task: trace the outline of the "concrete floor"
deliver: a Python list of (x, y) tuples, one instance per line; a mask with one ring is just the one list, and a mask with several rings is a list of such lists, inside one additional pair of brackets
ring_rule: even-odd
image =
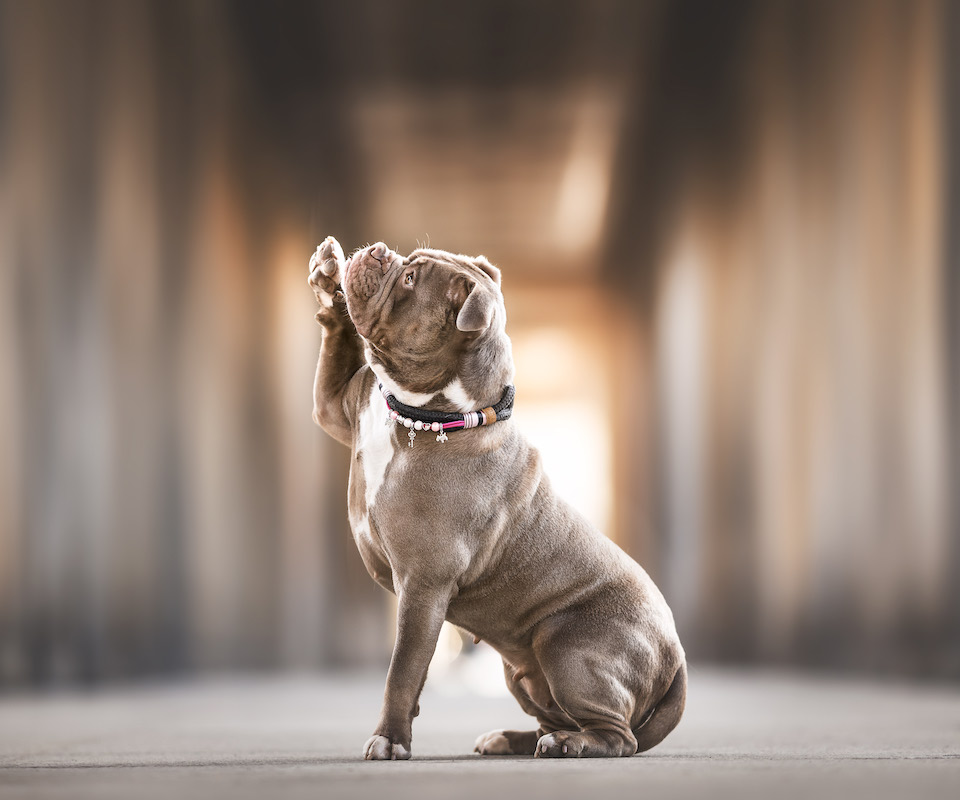
[(471, 755), (474, 737), (492, 728), (529, 726), (510, 698), (466, 694), (454, 679), (428, 684), (414, 729), (414, 761), (366, 763), (358, 755), (376, 720), (383, 676), (346, 676), (208, 679), (167, 686), (117, 688), (82, 695), (74, 692), (0, 697), (0, 798), (135, 798), (172, 797), (285, 798), (479, 798), (642, 797), (827, 797), (916, 798), (960, 796), (960, 688), (932, 687), (693, 667), (686, 716), (678, 729), (661, 745), (645, 755), (620, 760), (553, 761), (519, 757), (492, 759)]

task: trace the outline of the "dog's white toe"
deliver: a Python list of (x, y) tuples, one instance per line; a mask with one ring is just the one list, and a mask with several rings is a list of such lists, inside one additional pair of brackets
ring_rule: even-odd
[(410, 758), (411, 752), (407, 748), (400, 744), (391, 742), (389, 738), (381, 735), (373, 735), (366, 743), (364, 749), (364, 756), (365, 760), (406, 760)]

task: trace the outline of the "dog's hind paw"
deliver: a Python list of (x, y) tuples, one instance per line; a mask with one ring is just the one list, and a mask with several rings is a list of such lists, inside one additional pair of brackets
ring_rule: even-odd
[(474, 751), (482, 755), (532, 755), (536, 747), (538, 736), (538, 731), (531, 731), (527, 732), (504, 730), (494, 730), (480, 736), (475, 743)]
[(535, 756), (539, 758), (579, 758), (584, 754), (585, 744), (583, 733), (559, 731), (554, 733), (547, 734), (540, 738), (536, 746)]

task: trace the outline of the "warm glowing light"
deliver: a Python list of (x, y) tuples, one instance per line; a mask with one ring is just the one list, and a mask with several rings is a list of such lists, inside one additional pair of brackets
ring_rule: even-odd
[(429, 673), (437, 678), (442, 678), (450, 671), (451, 666), (463, 650), (463, 640), (461, 635), (455, 627), (448, 622), (444, 622), (442, 626), (435, 651), (429, 667)]
[(516, 417), (525, 434), (541, 453), (544, 470), (556, 492), (587, 517), (591, 523), (609, 535), (612, 500), (611, 494), (612, 474), (609, 418), (606, 414), (609, 381), (605, 371), (605, 362), (596, 356), (596, 348), (574, 328), (540, 327), (513, 334), (514, 353), (518, 376), (522, 376), (523, 393), (518, 395)]

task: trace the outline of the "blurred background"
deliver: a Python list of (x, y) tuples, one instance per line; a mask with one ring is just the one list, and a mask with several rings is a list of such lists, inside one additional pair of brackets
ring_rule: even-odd
[[(960, 4), (947, 1), (669, 1), (301, 2), (0, 0), (0, 686), (77, 683), (227, 670), (310, 670), (383, 665), (392, 644), (392, 601), (366, 574), (350, 537), (345, 506), (348, 452), (313, 425), (311, 388), (320, 338), (305, 266), (317, 242), (334, 233), (348, 250), (380, 239), (406, 253), (419, 243), (488, 257), (501, 268), (518, 371), (517, 419), (541, 449), (560, 491), (650, 571), (672, 606), (689, 656), (695, 661), (776, 664), (955, 680), (960, 677), (960, 227)], [(453, 659), (460, 639), (448, 632), (440, 649)]]

